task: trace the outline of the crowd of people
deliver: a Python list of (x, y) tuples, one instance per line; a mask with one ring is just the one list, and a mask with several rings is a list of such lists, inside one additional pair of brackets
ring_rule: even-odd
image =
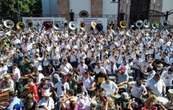
[(82, 30), (78, 32), (64, 30), (62, 31), (57, 31), (52, 29), (37, 31), (33, 29), (28, 29), (23, 31), (12, 31), (10, 35), (3, 35), (8, 39), (5, 43), (1, 45), (0, 64), (0, 94), (7, 92), (9, 93), (9, 100), (0, 102), (0, 105), (7, 105), (5, 106), (1, 106), (1, 109), (10, 110), (17, 110), (21, 109), (26, 110), (162, 110), (173, 109), (169, 107), (173, 104), (173, 33), (166, 30), (163, 31), (150, 29), (138, 29), (134, 30), (130, 29), (118, 30), (114, 30), (110, 29), (106, 32), (100, 32), (96, 30), (88, 31)]

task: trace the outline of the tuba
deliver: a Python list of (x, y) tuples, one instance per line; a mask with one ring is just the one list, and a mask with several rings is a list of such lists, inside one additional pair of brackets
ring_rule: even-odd
[(168, 27), (169, 21), (165, 20), (164, 20), (161, 22), (161, 24), (163, 27), (164, 29), (167, 25)]
[(124, 19), (123, 21), (120, 21), (120, 28), (124, 29), (127, 28), (127, 23)]
[(135, 26), (139, 29), (141, 29), (143, 27), (144, 23), (142, 20), (137, 20), (135, 24)]
[(25, 27), (24, 23), (20, 21), (16, 24), (16, 29), (19, 30), (23, 30)]
[(155, 21), (151, 24), (152, 29), (156, 29), (160, 28), (160, 23)]
[(53, 27), (55, 30), (59, 30), (59, 24), (54, 24)]
[(14, 27), (14, 22), (11, 20), (7, 20), (3, 21), (3, 24), (6, 28), (11, 29)]
[(80, 24), (80, 29), (83, 31), (85, 31), (85, 24), (86, 23), (82, 22)]
[(69, 28), (74, 31), (75, 29), (76, 31), (76, 26), (75, 22), (71, 21), (69, 24)]
[(143, 23), (143, 25), (146, 29), (150, 28), (150, 23), (146, 18)]
[(96, 27), (97, 23), (94, 21), (91, 22), (91, 26), (94, 30)]

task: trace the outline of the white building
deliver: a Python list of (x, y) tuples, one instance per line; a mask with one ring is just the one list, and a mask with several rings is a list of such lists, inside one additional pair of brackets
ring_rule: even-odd
[[(60, 16), (69, 19), (69, 14), (71, 9), (72, 9), (75, 15), (75, 18), (87, 16), (88, 17), (104, 17), (108, 18), (108, 22), (111, 21), (117, 20), (118, 13), (118, 9), (120, 13), (124, 13), (124, 19), (130, 22), (134, 19), (138, 19), (138, 14), (142, 14), (144, 17), (148, 14), (146, 12), (144, 15), (143, 11), (146, 10), (147, 6), (150, 8), (147, 10), (155, 10), (161, 12), (165, 12), (170, 10), (173, 9), (173, 0), (42, 0), (42, 4), (43, 16)], [(173, 25), (173, 15), (171, 15), (169, 16), (169, 20)], [(119, 1), (120, 4), (118, 8), (118, 3), (118, 2), (115, 1)], [(137, 6), (133, 4), (140, 4), (140, 6), (137, 5)], [(141, 11), (141, 12), (138, 11), (142, 10)], [(149, 17), (148, 17), (149, 19), (151, 18)], [(136, 16), (135, 14), (136, 12)]]

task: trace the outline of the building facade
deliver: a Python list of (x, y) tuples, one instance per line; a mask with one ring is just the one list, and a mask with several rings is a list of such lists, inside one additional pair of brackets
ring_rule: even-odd
[[(125, 20), (129, 22), (128, 23), (132, 24), (134, 22), (138, 19), (163, 19), (163, 16), (164, 12), (169, 10), (173, 9), (172, 4), (173, 4), (173, 0), (42, 0), (43, 14), (43, 16), (59, 16), (64, 17), (67, 19), (71, 18), (70, 17), (70, 11), (74, 12), (74, 18), (83, 17), (104, 17), (108, 18), (108, 22), (111, 21), (117, 21), (118, 16), (118, 14), (120, 18)], [(173, 25), (173, 17), (171, 14), (168, 18), (168, 19)], [(153, 16), (155, 15), (160, 15), (158, 16)], [(121, 18), (120, 16), (121, 14)]]

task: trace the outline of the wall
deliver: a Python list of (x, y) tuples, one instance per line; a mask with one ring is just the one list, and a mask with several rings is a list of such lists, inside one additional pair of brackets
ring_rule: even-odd
[(118, 3), (112, 3), (111, 0), (103, 0), (103, 6), (102, 13), (103, 11), (102, 15), (107, 17), (111, 19), (115, 19), (113, 20), (117, 19), (118, 11)]
[[(173, 0), (163, 0), (163, 5), (162, 10), (163, 12), (168, 11), (172, 9), (173, 9)], [(173, 26), (173, 14), (171, 15), (170, 15), (168, 19), (171, 23)], [(172, 10), (172, 12), (173, 12), (173, 11)]]
[(78, 17), (80, 12), (80, 11), (84, 10), (88, 11), (90, 17), (91, 13), (91, 9), (90, 11), (91, 7), (91, 1), (89, 0), (69, 0), (69, 2), (70, 8), (68, 8), (73, 10), (74, 13), (75, 11), (75, 17)]
[(58, 12), (57, 14), (58, 7), (57, 0), (42, 0), (42, 15), (46, 17), (47, 16), (48, 17), (49, 15), (49, 17), (53, 16), (57, 16)]

